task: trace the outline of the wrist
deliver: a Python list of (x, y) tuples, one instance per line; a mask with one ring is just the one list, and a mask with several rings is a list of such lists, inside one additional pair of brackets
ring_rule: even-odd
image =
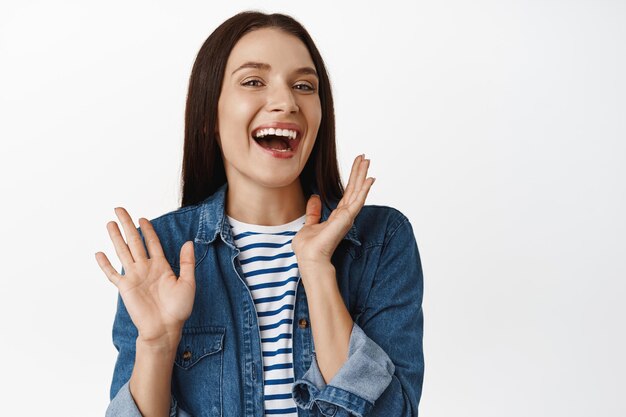
[(298, 267), (301, 275), (308, 274), (315, 274), (335, 272), (335, 268), (331, 261), (325, 259), (303, 260), (297, 259)]
[(136, 347), (137, 351), (141, 350), (146, 353), (151, 353), (159, 355), (170, 354), (175, 354), (182, 335), (182, 329), (180, 330), (175, 330), (167, 333), (157, 338), (145, 338), (140, 334), (136, 340)]
[(327, 286), (327, 284), (331, 284), (336, 285), (336, 268), (329, 262), (315, 262), (313, 263), (305, 263), (301, 266), (298, 264), (300, 274), (302, 278), (304, 287), (308, 289), (314, 286)]

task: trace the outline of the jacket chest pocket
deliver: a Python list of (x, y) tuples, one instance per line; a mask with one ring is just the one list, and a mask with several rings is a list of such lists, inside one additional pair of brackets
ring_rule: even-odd
[(183, 328), (182, 337), (177, 349), (174, 365), (172, 380), (172, 391), (180, 408), (197, 417), (210, 417), (222, 415), (223, 346), (225, 333), (225, 327), (206, 326), (206, 327)]

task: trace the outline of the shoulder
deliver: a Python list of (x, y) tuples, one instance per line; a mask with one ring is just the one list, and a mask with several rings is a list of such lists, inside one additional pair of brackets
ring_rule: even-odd
[[(202, 202), (195, 205), (182, 207), (165, 213), (157, 217), (149, 219), (157, 235), (163, 251), (167, 260), (173, 268), (177, 268), (179, 264), (179, 258), (180, 250), (184, 243), (188, 241), (194, 242), (194, 248), (199, 247), (195, 243), (198, 236), (202, 217), (205, 208)], [(196, 256), (200, 255), (196, 252)]]
[(183, 207), (165, 213), (150, 220), (151, 223), (157, 235), (165, 257), (175, 273), (178, 273), (180, 249), (188, 240), (194, 242), (194, 246), (196, 263), (200, 262), (206, 252), (201, 250), (202, 245), (197, 244), (200, 230), (202, 223), (202, 217), (206, 215), (206, 207), (203, 201), (197, 204)]
[(200, 215), (201, 204), (197, 205), (182, 207), (163, 214), (150, 220), (150, 221), (161, 240), (168, 238), (180, 237), (181, 238), (185, 237), (188, 240), (193, 240), (197, 232)]
[(379, 245), (383, 245), (391, 239), (398, 231), (405, 230), (412, 235), (412, 231), (409, 220), (401, 211), (393, 207), (381, 205), (365, 205), (355, 219), (354, 224), (359, 238), (365, 246)]

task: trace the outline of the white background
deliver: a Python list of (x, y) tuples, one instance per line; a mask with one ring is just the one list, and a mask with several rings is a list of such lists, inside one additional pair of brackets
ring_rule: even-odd
[(16, 1), (0, 4), (0, 240), (3, 271), (0, 283), (2, 415), (95, 416), (104, 414), (116, 353), (110, 339), (117, 293), (96, 265), (93, 253), (102, 249), (116, 260), (104, 226), (121, 204), (134, 216), (155, 217), (178, 207), (185, 96), (189, 74), (198, 49), (212, 30), (234, 13), (250, 8), (291, 14), (309, 30), (326, 61), (335, 93), (340, 165), (346, 179), (352, 158), (363, 151), (372, 160), (371, 173), (378, 178), (367, 202), (397, 207), (411, 219), (421, 252), (425, 281), (425, 380), (419, 415), (427, 417), (576, 416), (626, 416), (626, 403), (617, 397), (626, 393), (626, 307), (626, 184), (626, 2), (605, 0), (312, 2), (170, 2), (160, 1), (54, 2)]

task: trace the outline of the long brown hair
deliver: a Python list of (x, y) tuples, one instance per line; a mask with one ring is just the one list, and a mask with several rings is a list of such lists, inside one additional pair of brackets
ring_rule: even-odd
[(254, 11), (246, 11), (233, 16), (220, 25), (206, 40), (199, 51), (191, 73), (186, 104), (184, 150), (182, 169), (182, 198), (181, 207), (197, 204), (211, 195), (227, 181), (223, 162), (215, 132), (218, 104), (227, 60), (234, 46), (241, 37), (252, 31), (263, 28), (277, 28), (300, 39), (306, 46), (314, 63), (319, 79), (319, 93), (322, 117), (315, 144), (299, 178), (305, 195), (309, 195), (316, 189), (323, 201), (339, 200), (344, 192), (339, 173), (336, 153), (334, 107), (329, 78), (322, 58), (311, 37), (302, 25), (291, 17), (283, 14), (266, 14)]

